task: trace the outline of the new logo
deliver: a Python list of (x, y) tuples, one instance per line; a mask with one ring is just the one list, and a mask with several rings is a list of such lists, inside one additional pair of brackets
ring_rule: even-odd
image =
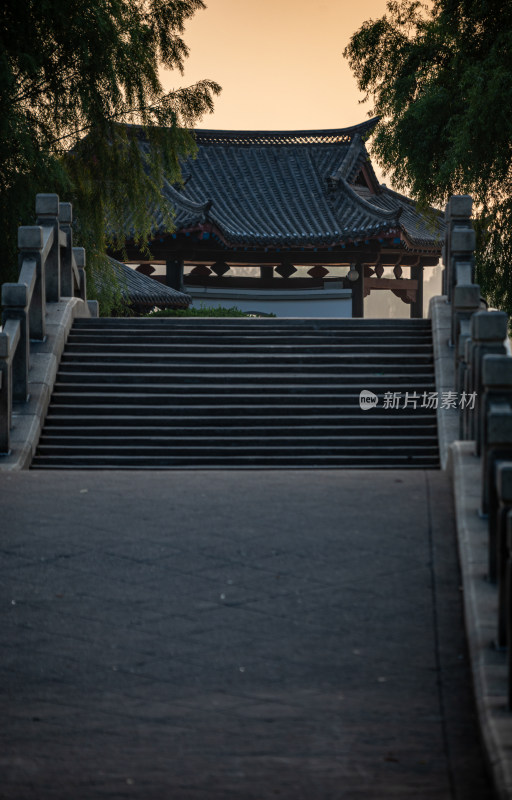
[(359, 399), (360, 409), (367, 410), (374, 407), (378, 405), (378, 396), (372, 392), (368, 390), (362, 390), (359, 395)]

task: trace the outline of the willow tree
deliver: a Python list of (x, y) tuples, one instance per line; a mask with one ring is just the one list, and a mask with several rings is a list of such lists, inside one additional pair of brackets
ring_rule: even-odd
[(400, 190), (409, 192), (422, 204), (444, 204), (452, 193), (470, 193), (474, 198), (477, 217), (477, 279), (491, 304), (512, 312), (512, 4), (507, 0), (436, 0), (427, 6), (410, 0), (387, 3), (387, 14), (378, 20), (369, 20), (354, 34), (344, 52), (365, 96), (373, 100), (373, 114), (381, 116), (373, 143), (373, 154)]
[[(93, 283), (106, 268), (105, 250), (110, 243), (118, 248), (127, 235), (134, 235), (143, 247), (150, 238), (152, 215), (158, 209), (167, 215), (169, 228), (173, 222), (161, 199), (163, 175), (180, 182), (180, 159), (194, 152), (194, 140), (188, 130), (203, 114), (213, 109), (213, 97), (221, 88), (210, 79), (164, 94), (159, 76), (161, 68), (182, 71), (188, 51), (182, 37), (186, 20), (205, 5), (201, 0), (75, 0), (71, 4), (58, 0), (4, 0), (0, 9), (0, 282), (16, 278), (16, 233), (18, 224), (33, 224), (35, 193), (52, 191), (73, 202), (77, 224), (76, 240), (88, 249), (89, 272)], [(140, 147), (139, 130), (156, 146), (146, 151)], [(113, 286), (110, 280), (96, 280), (97, 285)], [(106, 297), (107, 307), (115, 299)]]

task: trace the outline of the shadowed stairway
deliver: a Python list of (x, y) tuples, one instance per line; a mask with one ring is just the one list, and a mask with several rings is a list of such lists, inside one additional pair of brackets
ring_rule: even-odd
[[(33, 468), (190, 468), (205, 467), (438, 468), (439, 462), (435, 409), (422, 407), (423, 394), (435, 391), (430, 320), (190, 319), (149, 318), (76, 320), (69, 334)], [(379, 397), (377, 407), (361, 410), (358, 395), (365, 388)], [(384, 393), (401, 393), (398, 407), (385, 407)], [(405, 392), (411, 398), (404, 409)]]

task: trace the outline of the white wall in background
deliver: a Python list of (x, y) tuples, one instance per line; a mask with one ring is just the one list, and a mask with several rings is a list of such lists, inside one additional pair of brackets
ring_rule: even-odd
[(192, 307), (221, 307), (230, 308), (235, 307), (243, 311), (267, 313), (274, 313), (277, 317), (350, 318), (352, 314), (351, 290), (339, 288), (327, 289), (303, 289), (291, 290), (269, 289), (232, 289), (191, 287), (185, 286), (185, 292), (193, 297)]

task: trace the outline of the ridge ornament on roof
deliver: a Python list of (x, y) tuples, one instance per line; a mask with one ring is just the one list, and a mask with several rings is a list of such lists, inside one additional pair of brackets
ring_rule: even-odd
[(369, 134), (380, 119), (376, 117), (357, 125), (345, 128), (314, 130), (282, 131), (259, 131), (198, 129), (193, 131), (196, 141), (198, 145), (233, 145), (237, 146), (294, 145), (314, 144), (331, 145), (350, 143), (355, 135), (363, 136)]

